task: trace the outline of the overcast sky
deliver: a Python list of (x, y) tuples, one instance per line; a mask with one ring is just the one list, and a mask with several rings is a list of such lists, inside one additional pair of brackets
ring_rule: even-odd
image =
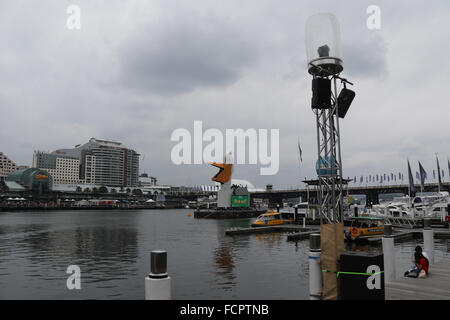
[[(263, 1), (185, 1), (109, 0), (35, 1), (3, 0), (0, 4), (0, 149), (17, 164), (31, 165), (33, 150), (53, 150), (87, 142), (92, 137), (119, 141), (141, 154), (141, 171), (157, 177), (160, 183), (178, 185), (208, 184), (217, 170), (209, 165), (174, 165), (169, 157), (176, 142), (170, 141), (171, 132), (180, 127), (193, 132), (194, 120), (202, 120), (204, 129), (264, 128), (280, 130), (280, 169), (276, 176), (260, 176), (260, 165), (240, 165), (235, 168), (234, 177), (247, 180), (259, 187), (271, 182), (275, 188), (298, 186), (300, 178), (315, 177), (314, 168), (317, 152), (315, 120), (311, 107), (311, 76), (306, 72), (305, 23), (307, 17), (320, 12), (334, 13), (340, 22), (344, 68), (343, 76), (355, 83), (356, 97), (346, 117), (341, 123), (344, 177), (407, 171), (405, 159), (409, 158), (414, 171), (418, 171), (417, 160), (421, 161), (431, 177), (437, 152), (448, 182), (447, 156), (449, 156), (450, 114), (448, 99), (450, 67), (450, 4), (447, 0), (419, 1)], [(367, 7), (373, 4), (381, 8), (381, 30), (367, 29)], [(67, 7), (74, 4), (81, 8), (81, 30), (67, 28)], [(303, 161), (300, 166), (297, 144), (299, 137), (303, 151)]]

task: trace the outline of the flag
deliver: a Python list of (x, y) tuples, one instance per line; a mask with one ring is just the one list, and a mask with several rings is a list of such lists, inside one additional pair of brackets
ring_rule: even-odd
[(302, 150), (300, 145), (300, 141), (298, 137), (298, 146), (299, 152), (300, 160), (302, 163)]
[(427, 178), (427, 174), (420, 162), (419, 160), (418, 164), (419, 162), (420, 179), (421, 187), (423, 191), (425, 187), (424, 186), (425, 179)]
[(409, 189), (410, 193), (415, 191), (414, 187), (414, 183), (413, 176), (412, 174), (410, 165), (409, 160), (407, 161), (408, 165), (408, 173), (409, 185)]
[(442, 187), (441, 172), (438, 159), (437, 154), (436, 155), (437, 165), (438, 181), (439, 186), (438, 188), (439, 192), (441, 191)]

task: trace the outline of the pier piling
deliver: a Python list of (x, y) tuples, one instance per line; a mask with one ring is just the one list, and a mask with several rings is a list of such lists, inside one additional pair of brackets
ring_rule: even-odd
[(392, 225), (388, 224), (384, 224), (384, 234), (382, 238), (382, 244), (384, 264), (385, 282), (386, 284), (395, 280), (395, 261), (394, 240), (392, 228)]
[(429, 259), (429, 263), (434, 265), (434, 233), (432, 228), (431, 227), (431, 221), (428, 219), (424, 219), (423, 239), (424, 243), (424, 250), (427, 254)]
[(315, 233), (310, 235), (310, 240), (309, 263), (309, 282), (310, 300), (320, 300), (322, 295), (322, 273), (320, 261), (321, 253), (321, 245), (320, 234)]
[(145, 279), (145, 300), (171, 300), (171, 279), (167, 272), (167, 252), (163, 250), (155, 250), (151, 252), (150, 266), (151, 266), (149, 275)]

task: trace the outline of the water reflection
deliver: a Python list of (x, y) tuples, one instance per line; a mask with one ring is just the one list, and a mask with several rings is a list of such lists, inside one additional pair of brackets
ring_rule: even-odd
[[(52, 297), (57, 296), (67, 290), (65, 283), (68, 277), (66, 270), (69, 265), (78, 265), (81, 270), (83, 288), (87, 289), (95, 283), (102, 283), (94, 286), (92, 293), (117, 286), (117, 281), (127, 281), (129, 276), (137, 273), (136, 261), (138, 256), (137, 231), (130, 216), (122, 226), (117, 219), (110, 221), (99, 212), (95, 215), (87, 215), (80, 212), (73, 213), (63, 212), (53, 213), (15, 213), (10, 215), (2, 227), (0, 250), (0, 298), (23, 298), (19, 296), (14, 296), (14, 292), (26, 288), (35, 283), (39, 284), (29, 291), (36, 291), (39, 297), (44, 297), (48, 294)], [(117, 292), (104, 291), (103, 296), (115, 296)], [(40, 290), (41, 284), (45, 285), (46, 290)]]
[(285, 236), (283, 233), (279, 232), (271, 232), (269, 233), (257, 234), (255, 235), (255, 239), (259, 242), (264, 243), (264, 245), (266, 245), (268, 250), (279, 247), (281, 241), (285, 241)]
[(234, 284), (235, 275), (233, 274), (234, 262), (233, 264), (232, 252), (231, 254), (232, 248), (228, 245), (224, 244), (217, 248), (214, 253), (216, 266), (216, 274), (218, 277), (216, 283), (220, 288), (225, 289), (230, 289)]
[[(122, 211), (101, 211), (0, 213), (0, 299), (25, 299), (29, 298), (48, 299), (144, 299), (144, 278), (149, 272), (149, 250), (164, 249), (168, 251), (168, 271), (173, 279), (172, 286), (174, 299), (308, 299), (308, 261), (309, 241), (287, 242), (287, 233), (271, 233), (255, 235), (225, 236), (225, 230), (231, 227), (249, 227), (252, 219), (224, 220), (196, 219), (187, 216), (187, 210), (126, 210)], [(412, 251), (419, 242), (396, 244), (397, 271), (400, 273), (410, 267)], [(82, 290), (67, 290), (66, 283), (67, 278), (66, 267), (73, 264), (79, 265), (82, 273)], [(436, 261), (449, 255), (450, 242), (446, 240), (438, 240), (435, 247)], [(346, 250), (353, 251), (380, 250), (380, 247), (361, 246), (350, 243)]]
[[(245, 222), (238, 220), (232, 220), (227, 223), (216, 223), (218, 244), (213, 253), (214, 258), (215, 262), (215, 270), (216, 278), (215, 283), (219, 289), (228, 290), (232, 289), (235, 284), (235, 279), (236, 277), (233, 272), (234, 266), (232, 241), (224, 236), (225, 230), (231, 227), (236, 227), (240, 226), (245, 225)], [(241, 243), (245, 246), (245, 242)]]

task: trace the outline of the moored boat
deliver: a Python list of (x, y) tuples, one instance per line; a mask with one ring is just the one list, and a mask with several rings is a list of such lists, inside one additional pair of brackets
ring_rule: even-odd
[(269, 226), (282, 225), (285, 223), (281, 216), (281, 214), (276, 212), (271, 211), (260, 215), (251, 225), (253, 227), (260, 227)]
[(345, 233), (345, 239), (348, 241), (353, 241), (366, 240), (370, 238), (381, 238), (384, 234), (384, 220), (383, 218), (364, 216), (366, 217), (356, 217), (350, 218), (351, 222), (350, 226), (346, 227), (344, 231)]

